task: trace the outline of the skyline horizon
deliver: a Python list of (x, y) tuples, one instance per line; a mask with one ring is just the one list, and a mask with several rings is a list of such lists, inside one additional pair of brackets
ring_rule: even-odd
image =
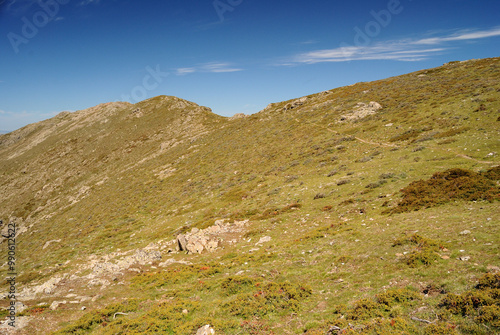
[(28, 124), (50, 118), (63, 111), (77, 111), (108, 102), (123, 101), (134, 103), (159, 95), (171, 95), (211, 108), (217, 115), (230, 116), (240, 113), (254, 114), (274, 102), (283, 101), (365, 81), (373, 81), (440, 66), (448, 62), (497, 57), (500, 53), (500, 21), (495, 13), (500, 12), (500, 2), (485, 0), (480, 7), (471, 0), (445, 0), (441, 2), (403, 0), (359, 1), (352, 3), (337, 3), (321, 0), (312, 5), (303, 0), (291, 3), (281, 0), (270, 3), (259, 0), (219, 0), (193, 3), (176, 0), (158, 3), (142, 3), (136, 0), (7, 0), (0, 3), (0, 89), (0, 129), (14, 130)]
[[(211, 106), (201, 105), (195, 101), (184, 99), (183, 97), (175, 96), (167, 94), (160, 94), (155, 96), (149, 97), (143, 100), (136, 102), (130, 103), (133, 105), (161, 96), (170, 96), (175, 97), (191, 102), (198, 104), (199, 106), (206, 107), (211, 109), (212, 113), (225, 117), (229, 118), (237, 114), (241, 114), (250, 115), (258, 113), (262, 111), (266, 106), (270, 104), (283, 102), (321, 93), (322, 91), (317, 92), (313, 92), (302, 96), (292, 97), (288, 99), (279, 101), (271, 101), (263, 108), (259, 110), (254, 112), (248, 113), (237, 112), (231, 115), (223, 115), (215, 112)], [(46, 121), (51, 119), (57, 116), (58, 114), (68, 112), (73, 113), (96, 107), (100, 105), (111, 103), (122, 102), (127, 102), (129, 101), (118, 100), (113, 101), (101, 102), (96, 105), (88, 106), (81, 109), (75, 110), (67, 110), (55, 111), (52, 116), (27, 124), (19, 128), (13, 129), (0, 129), (0, 134), (7, 134), (23, 128), (29, 125), (34, 123)], [(359, 81), (355, 83), (348, 85), (335, 87), (324, 91), (328, 91), (349, 86), (355, 85), (359, 83), (374, 82), (409, 74), (425, 70), (430, 70), (434, 68), (438, 68), (444, 66), (449, 63), (456, 62), (466, 62), (484, 59), (496, 58), (500, 58), (500, 57), (486, 57), (488, 58), (469, 59), (465, 60), (453, 61), (449, 61), (445, 63), (435, 67), (431, 68), (424, 68), (414, 71), (396, 76), (391, 76), (370, 81)]]

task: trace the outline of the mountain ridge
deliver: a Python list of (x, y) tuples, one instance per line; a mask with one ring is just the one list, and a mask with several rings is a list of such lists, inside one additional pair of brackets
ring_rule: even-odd
[[(373, 82), (363, 82), (269, 105), (256, 114), (228, 118), (213, 113), (210, 109), (176, 97), (159, 96), (134, 104), (120, 102), (103, 104), (73, 113), (62, 113), (53, 118), (0, 136), (0, 220), (18, 223), (20, 299), (30, 307), (63, 301), (71, 288), (81, 299), (73, 305), (44, 309), (42, 319), (27, 326), (25, 333), (43, 333), (40, 326), (70, 334), (64, 323), (71, 321), (77, 331), (101, 333), (120, 331), (120, 322), (99, 320), (100, 326), (79, 326), (82, 305), (96, 312), (118, 299), (124, 311), (128, 300), (136, 298), (144, 305), (131, 313), (151, 318), (152, 324), (159, 324), (152, 301), (176, 296), (180, 305), (201, 304), (204, 310), (214, 308), (213, 314), (198, 309), (177, 329), (164, 325), (171, 333), (190, 334), (208, 322), (221, 333), (232, 334), (255, 326), (254, 333), (289, 332), (327, 333), (332, 325), (348, 327), (332, 315), (349, 315), (340, 307), (344, 300), (354, 307), (360, 298), (371, 298), (371, 289), (381, 292), (403, 280), (418, 291), (422, 285), (445, 285), (447, 291), (463, 291), (468, 284), (460, 271), (475, 279), (496, 263), (495, 248), (485, 244), (498, 241), (496, 203), (455, 203), (390, 217), (382, 212), (398, 205), (399, 190), (418, 180), (431, 177), (435, 172), (453, 168), (486, 171), (498, 165), (498, 129), (500, 58), (459, 62)], [(311, 284), (311, 292), (297, 295), (296, 307), (275, 306), (260, 320), (240, 309), (229, 293), (220, 293), (229, 277), (240, 278), (242, 270), (251, 286), (263, 280), (270, 291), (276, 284), (289, 291), (296, 285)], [(453, 242), (437, 263), (414, 271), (401, 262), (407, 249), (397, 249), (403, 256), (391, 257), (391, 239), (415, 230), (433, 240), (444, 238)], [(219, 230), (217, 250), (199, 255), (176, 252), (176, 237), (188, 233), (201, 239)], [(437, 323), (445, 328), (446, 321), (472, 327), (470, 320), (448, 317)], [(457, 260), (461, 249), (470, 249), (475, 263)], [(467, 230), (474, 231), (474, 238), (485, 243), (478, 246), (457, 233)], [(404, 319), (412, 334), (424, 333), (423, 325)], [(165, 294), (156, 292), (155, 279), (170, 284)], [(168, 277), (172, 266), (186, 282)], [(295, 312), (303, 326), (293, 325), (288, 316)], [(368, 325), (377, 320), (376, 313), (361, 320)], [(482, 227), (471, 228), (468, 222), (483, 222)], [(434, 296), (431, 308), (437, 308), (440, 296)], [(445, 273), (439, 270), (452, 267), (460, 270)], [(144, 292), (133, 285), (144, 281)], [(206, 267), (219, 270), (205, 276)], [(189, 285), (202, 285), (196, 294)], [(411, 304), (397, 307), (411, 312)], [(125, 322), (136, 322), (132, 315)], [(2, 240), (2, 252), (8, 245)]]

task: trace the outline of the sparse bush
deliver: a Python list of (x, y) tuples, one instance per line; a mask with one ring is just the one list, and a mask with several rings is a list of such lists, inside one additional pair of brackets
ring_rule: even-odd
[(331, 177), (337, 174), (338, 174), (338, 170), (334, 170), (332, 171), (329, 173), (328, 173), (327, 177)]
[(377, 181), (378, 182), (371, 183), (365, 186), (365, 188), (372, 189), (374, 189), (380, 187), (388, 182), (384, 179), (381, 180)]
[(405, 132), (397, 136), (393, 137), (389, 140), (390, 142), (405, 141), (414, 138), (418, 137), (422, 131), (423, 130), (419, 130), (413, 129), (411, 130), (405, 131)]
[(414, 291), (413, 291), (408, 288), (392, 288), (383, 293), (377, 294), (376, 297), (378, 303), (386, 305), (387, 307), (391, 307), (397, 304), (401, 304), (404, 305), (412, 301), (419, 299), (419, 295)]
[(261, 289), (257, 290), (252, 293), (242, 294), (237, 295), (234, 299), (229, 302), (225, 303), (221, 306), (224, 311), (230, 315), (243, 317), (264, 316), (268, 314), (280, 311), (290, 311), (295, 312), (300, 309), (300, 302), (311, 295), (312, 291), (308, 286), (302, 285), (296, 285), (286, 282), (280, 284), (272, 282), (261, 286)]
[(225, 294), (230, 295), (238, 294), (247, 289), (254, 286), (255, 282), (252, 278), (246, 277), (228, 277), (223, 280), (221, 284), (221, 288), (222, 288)]
[(326, 197), (324, 193), (318, 193), (314, 196), (314, 200), (321, 199)]
[(415, 246), (414, 250), (404, 258), (405, 262), (411, 267), (416, 267), (421, 265), (430, 266), (433, 262), (439, 258), (439, 256), (437, 253), (438, 250), (444, 248), (443, 243), (430, 239), (421, 236), (417, 234), (412, 235), (403, 237), (396, 240), (393, 244), (393, 246), (397, 246), (406, 244), (410, 244)]
[(370, 299), (361, 299), (355, 303), (354, 307), (348, 312), (346, 318), (348, 319), (355, 320), (366, 319), (375, 317), (379, 317), (383, 316), (383, 315), (380, 309), (381, 306), (374, 301)]
[(336, 185), (339, 186), (344, 185), (349, 183), (351, 181), (348, 179), (345, 179), (338, 181)]
[(422, 151), (426, 148), (424, 146), (420, 146), (411, 150), (413, 151), (411, 152), (417, 152)]
[(425, 330), (425, 335), (457, 335), (459, 334), (456, 329), (456, 326), (451, 324), (445, 323), (439, 323), (437, 324), (432, 324), (426, 327)]
[(437, 139), (441, 138), (450, 137), (463, 133), (471, 129), (470, 127), (460, 127), (462, 128), (453, 129), (440, 133), (437, 134), (433, 137)]
[(365, 163), (370, 161), (374, 158), (371, 156), (367, 156), (365, 157), (364, 157), (356, 161), (356, 162), (361, 163)]

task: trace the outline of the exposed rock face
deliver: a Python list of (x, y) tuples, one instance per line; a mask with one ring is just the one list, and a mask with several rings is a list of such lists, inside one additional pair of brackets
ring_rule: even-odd
[(372, 101), (368, 104), (361, 102), (360, 102), (356, 105), (355, 109), (351, 111), (347, 114), (342, 115), (340, 121), (350, 121), (358, 119), (364, 118), (370, 115), (377, 114), (375, 113), (383, 107), (377, 102)]
[(206, 234), (204, 231), (199, 231), (197, 232), (192, 232), (188, 234), (184, 235), (182, 234), (177, 237), (177, 247), (179, 251), (186, 251), (189, 253), (196, 253), (201, 254), (205, 250), (212, 252), (218, 247), (219, 243), (217, 237)]
[(289, 110), (302, 106), (308, 99), (307, 97), (303, 97), (298, 99), (292, 102), (287, 104), (284, 108), (285, 111)]
[(22, 317), (17, 317), (15, 323), (15, 328), (9, 325), (10, 319), (8, 319), (0, 323), (0, 334), (14, 334), (18, 333), (21, 329), (25, 328), (34, 318), (33, 317), (25, 316), (20, 316)]
[(247, 117), (248, 116), (243, 113), (238, 113), (229, 118), (229, 120), (232, 120), (239, 119)]
[(235, 222), (232, 224), (224, 223), (224, 220), (217, 220), (214, 225), (202, 230), (194, 227), (190, 233), (178, 235), (176, 241), (176, 247), (178, 251), (185, 251), (191, 254), (197, 253), (200, 254), (205, 250), (209, 252), (212, 252), (216, 250), (221, 240), (220, 235), (226, 233), (236, 232), (241, 231), (241, 229), (249, 220)]

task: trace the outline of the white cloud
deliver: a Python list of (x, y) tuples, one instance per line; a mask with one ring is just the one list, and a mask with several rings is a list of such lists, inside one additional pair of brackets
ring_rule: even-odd
[(206, 63), (195, 67), (179, 68), (175, 71), (177, 75), (185, 75), (197, 72), (214, 73), (227, 73), (234, 72), (243, 71), (243, 69), (237, 68), (228, 63), (223, 63), (214, 62), (210, 63)]
[(428, 38), (414, 39), (405, 39), (373, 43), (373, 44), (365, 46), (353, 46), (347, 45), (332, 49), (317, 50), (299, 54), (283, 62), (278, 65), (285, 65), (310, 64), (325, 62), (342, 62), (358, 60), (385, 60), (408, 61), (421, 61), (450, 49), (452, 42), (482, 39), (492, 37), (500, 36), (500, 26), (489, 30), (476, 31), (470, 30), (457, 32), (457, 33)]
[(334, 49), (323, 50), (319, 50), (298, 55), (288, 64), (293, 64), (302, 63), (311, 64), (323, 62), (341, 62), (357, 60), (385, 60), (408, 61), (418, 61), (426, 59), (429, 55), (438, 53), (447, 49), (443, 48), (432, 48), (422, 49), (413, 47), (409, 48), (410, 44), (398, 42), (386, 42), (375, 44), (371, 46), (347, 46)]
[(227, 63), (207, 63), (200, 68), (205, 72), (220, 73), (235, 72), (242, 71), (242, 69), (231, 67), (231, 65)]
[(179, 68), (176, 70), (176, 74), (179, 75), (184, 75), (196, 72), (196, 68)]
[(415, 41), (414, 44), (428, 45), (446, 43), (444, 42), (458, 41), (473, 40), (486, 38), (500, 36), (500, 27), (496, 27), (489, 30), (478, 31), (470, 30), (461, 31), (457, 33), (447, 36), (435, 37), (431, 38), (427, 38)]

